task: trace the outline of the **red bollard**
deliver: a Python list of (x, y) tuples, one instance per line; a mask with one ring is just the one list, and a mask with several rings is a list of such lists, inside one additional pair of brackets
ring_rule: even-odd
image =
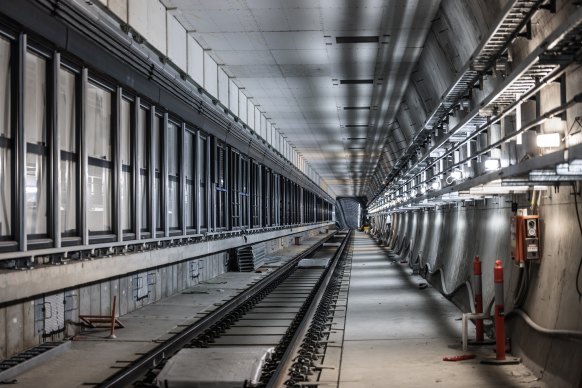
[(518, 364), (521, 359), (514, 357), (506, 357), (506, 346), (504, 314), (504, 296), (503, 283), (504, 279), (503, 272), (503, 268), (501, 260), (496, 260), (494, 270), (494, 281), (495, 303), (495, 311), (494, 316), (495, 320), (496, 352), (496, 357), (494, 358), (481, 360), (481, 363), (486, 364), (500, 365), (513, 364)]
[(494, 270), (495, 311), (496, 359), (499, 360), (505, 360), (505, 338), (504, 315), (504, 300), (503, 277), (503, 268), (501, 260), (496, 260)]
[[(482, 277), (481, 262), (479, 256), (475, 256), (473, 264), (473, 285), (475, 308), (475, 314), (482, 314), (483, 312), (482, 282)], [(476, 342), (484, 342), (484, 334), (483, 319), (475, 319), (476, 331)]]

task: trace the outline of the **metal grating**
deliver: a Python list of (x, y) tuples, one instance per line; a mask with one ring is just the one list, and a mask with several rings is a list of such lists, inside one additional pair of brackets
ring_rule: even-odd
[(65, 298), (64, 293), (59, 293), (45, 297), (44, 306), (45, 319), (44, 320), (44, 336), (63, 331), (65, 327)]
[(490, 67), (491, 64), (507, 46), (508, 42), (513, 40), (525, 26), (525, 21), (529, 19), (533, 14), (546, 0), (538, 0), (536, 1), (516, 1), (506, 14), (505, 16), (494, 32), (482, 46), (479, 52), (473, 56), (472, 64), (472, 68), (478, 71), (483, 71)]

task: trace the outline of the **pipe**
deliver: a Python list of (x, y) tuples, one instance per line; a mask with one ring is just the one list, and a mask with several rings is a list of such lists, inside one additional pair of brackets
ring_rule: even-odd
[[(551, 336), (562, 336), (579, 339), (582, 339), (582, 331), (559, 329), (551, 329), (545, 328), (536, 323), (525, 311), (519, 308), (517, 308), (504, 314), (506, 319), (512, 319), (517, 316), (521, 317), (528, 326), (538, 332), (544, 334)], [(441, 286), (441, 292), (445, 297), (449, 299), (462, 288), (465, 286), (469, 295), (470, 307), (471, 312), (475, 313), (474, 295), (471, 285), (469, 281), (460, 284), (451, 291), (448, 291), (444, 280), (444, 273), (441, 267), (431, 272), (430, 263), (425, 263), (424, 265), (427, 269), (427, 274), (433, 276), (440, 272)], [(485, 319), (491, 316), (491, 309), (494, 304), (494, 298), (492, 298), (484, 312), (483, 318)]]
[(528, 326), (538, 332), (544, 334), (551, 336), (562, 336), (579, 339), (582, 339), (582, 331), (571, 330), (561, 329), (551, 329), (545, 328), (536, 323), (524, 310), (518, 308), (509, 312), (504, 316), (508, 319), (511, 319), (517, 316), (521, 317)]

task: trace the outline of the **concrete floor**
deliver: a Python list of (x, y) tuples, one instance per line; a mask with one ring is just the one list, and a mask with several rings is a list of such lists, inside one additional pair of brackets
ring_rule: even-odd
[[(340, 372), (340, 387), (422, 387), (438, 385), (445, 387), (547, 387), (544, 383), (536, 380), (532, 373), (522, 365), (497, 367), (478, 364), (480, 359), (493, 355), (491, 348), (469, 349), (478, 359), (454, 363), (442, 361), (442, 356), (461, 355), (460, 344), (460, 312), (433, 288), (418, 290), (418, 283), (425, 280), (410, 274), (409, 266), (389, 261), (385, 248), (379, 247), (370, 237), (362, 233), (356, 233), (347, 306), (347, 314)], [(180, 325), (193, 322), (220, 303), (239, 292), (265, 274), (247, 273), (228, 273), (121, 317), (127, 328), (116, 331), (118, 339), (108, 340), (106, 331), (84, 331), (72, 344), (71, 350), (28, 372), (18, 376), (15, 386), (53, 388), (76, 387), (98, 383), (144, 352), (156, 346), (155, 340), (165, 339)], [(298, 254), (317, 239), (313, 239), (300, 246), (289, 247), (273, 254), (285, 261)], [(280, 262), (270, 265), (277, 267)]]
[[(494, 354), (491, 347), (470, 348), (468, 353), (477, 355), (477, 359), (458, 362), (443, 362), (442, 357), (464, 354), (461, 350), (461, 322), (454, 319), (461, 317), (461, 312), (433, 288), (419, 289), (417, 284), (425, 281), (420, 276), (412, 276), (408, 265), (389, 261), (385, 248), (379, 247), (373, 239), (363, 233), (355, 232), (354, 248), (340, 376), (340, 388), (365, 387), (424, 387), (431, 386), (454, 387), (547, 387), (540, 381), (523, 365), (499, 366), (480, 365), (479, 360)], [(475, 335), (472, 326), (469, 335)]]
[(245, 273), (229, 272), (151, 304), (120, 317), (126, 328), (116, 330), (117, 339), (107, 339), (109, 332), (105, 330), (85, 330), (73, 340), (70, 350), (29, 371), (18, 376), (14, 386), (25, 387), (64, 388), (96, 385), (116, 372), (121, 367), (138, 358), (140, 353), (144, 353), (158, 345), (157, 341), (168, 339), (174, 332), (182, 330), (184, 325), (191, 324), (227, 300), (233, 297), (270, 272), (307, 249), (325, 236), (321, 235), (313, 238), (305, 239), (300, 246), (290, 246), (267, 255), (275, 260), (261, 268), (261, 273)]

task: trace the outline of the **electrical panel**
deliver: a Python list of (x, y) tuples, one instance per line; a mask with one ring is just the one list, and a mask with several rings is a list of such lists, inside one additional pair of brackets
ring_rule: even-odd
[(541, 258), (540, 249), (540, 237), (539, 216), (535, 215), (527, 215), (518, 213), (518, 215), (512, 217), (511, 228), (512, 257), (516, 264), (522, 265), (527, 260), (537, 260)]

